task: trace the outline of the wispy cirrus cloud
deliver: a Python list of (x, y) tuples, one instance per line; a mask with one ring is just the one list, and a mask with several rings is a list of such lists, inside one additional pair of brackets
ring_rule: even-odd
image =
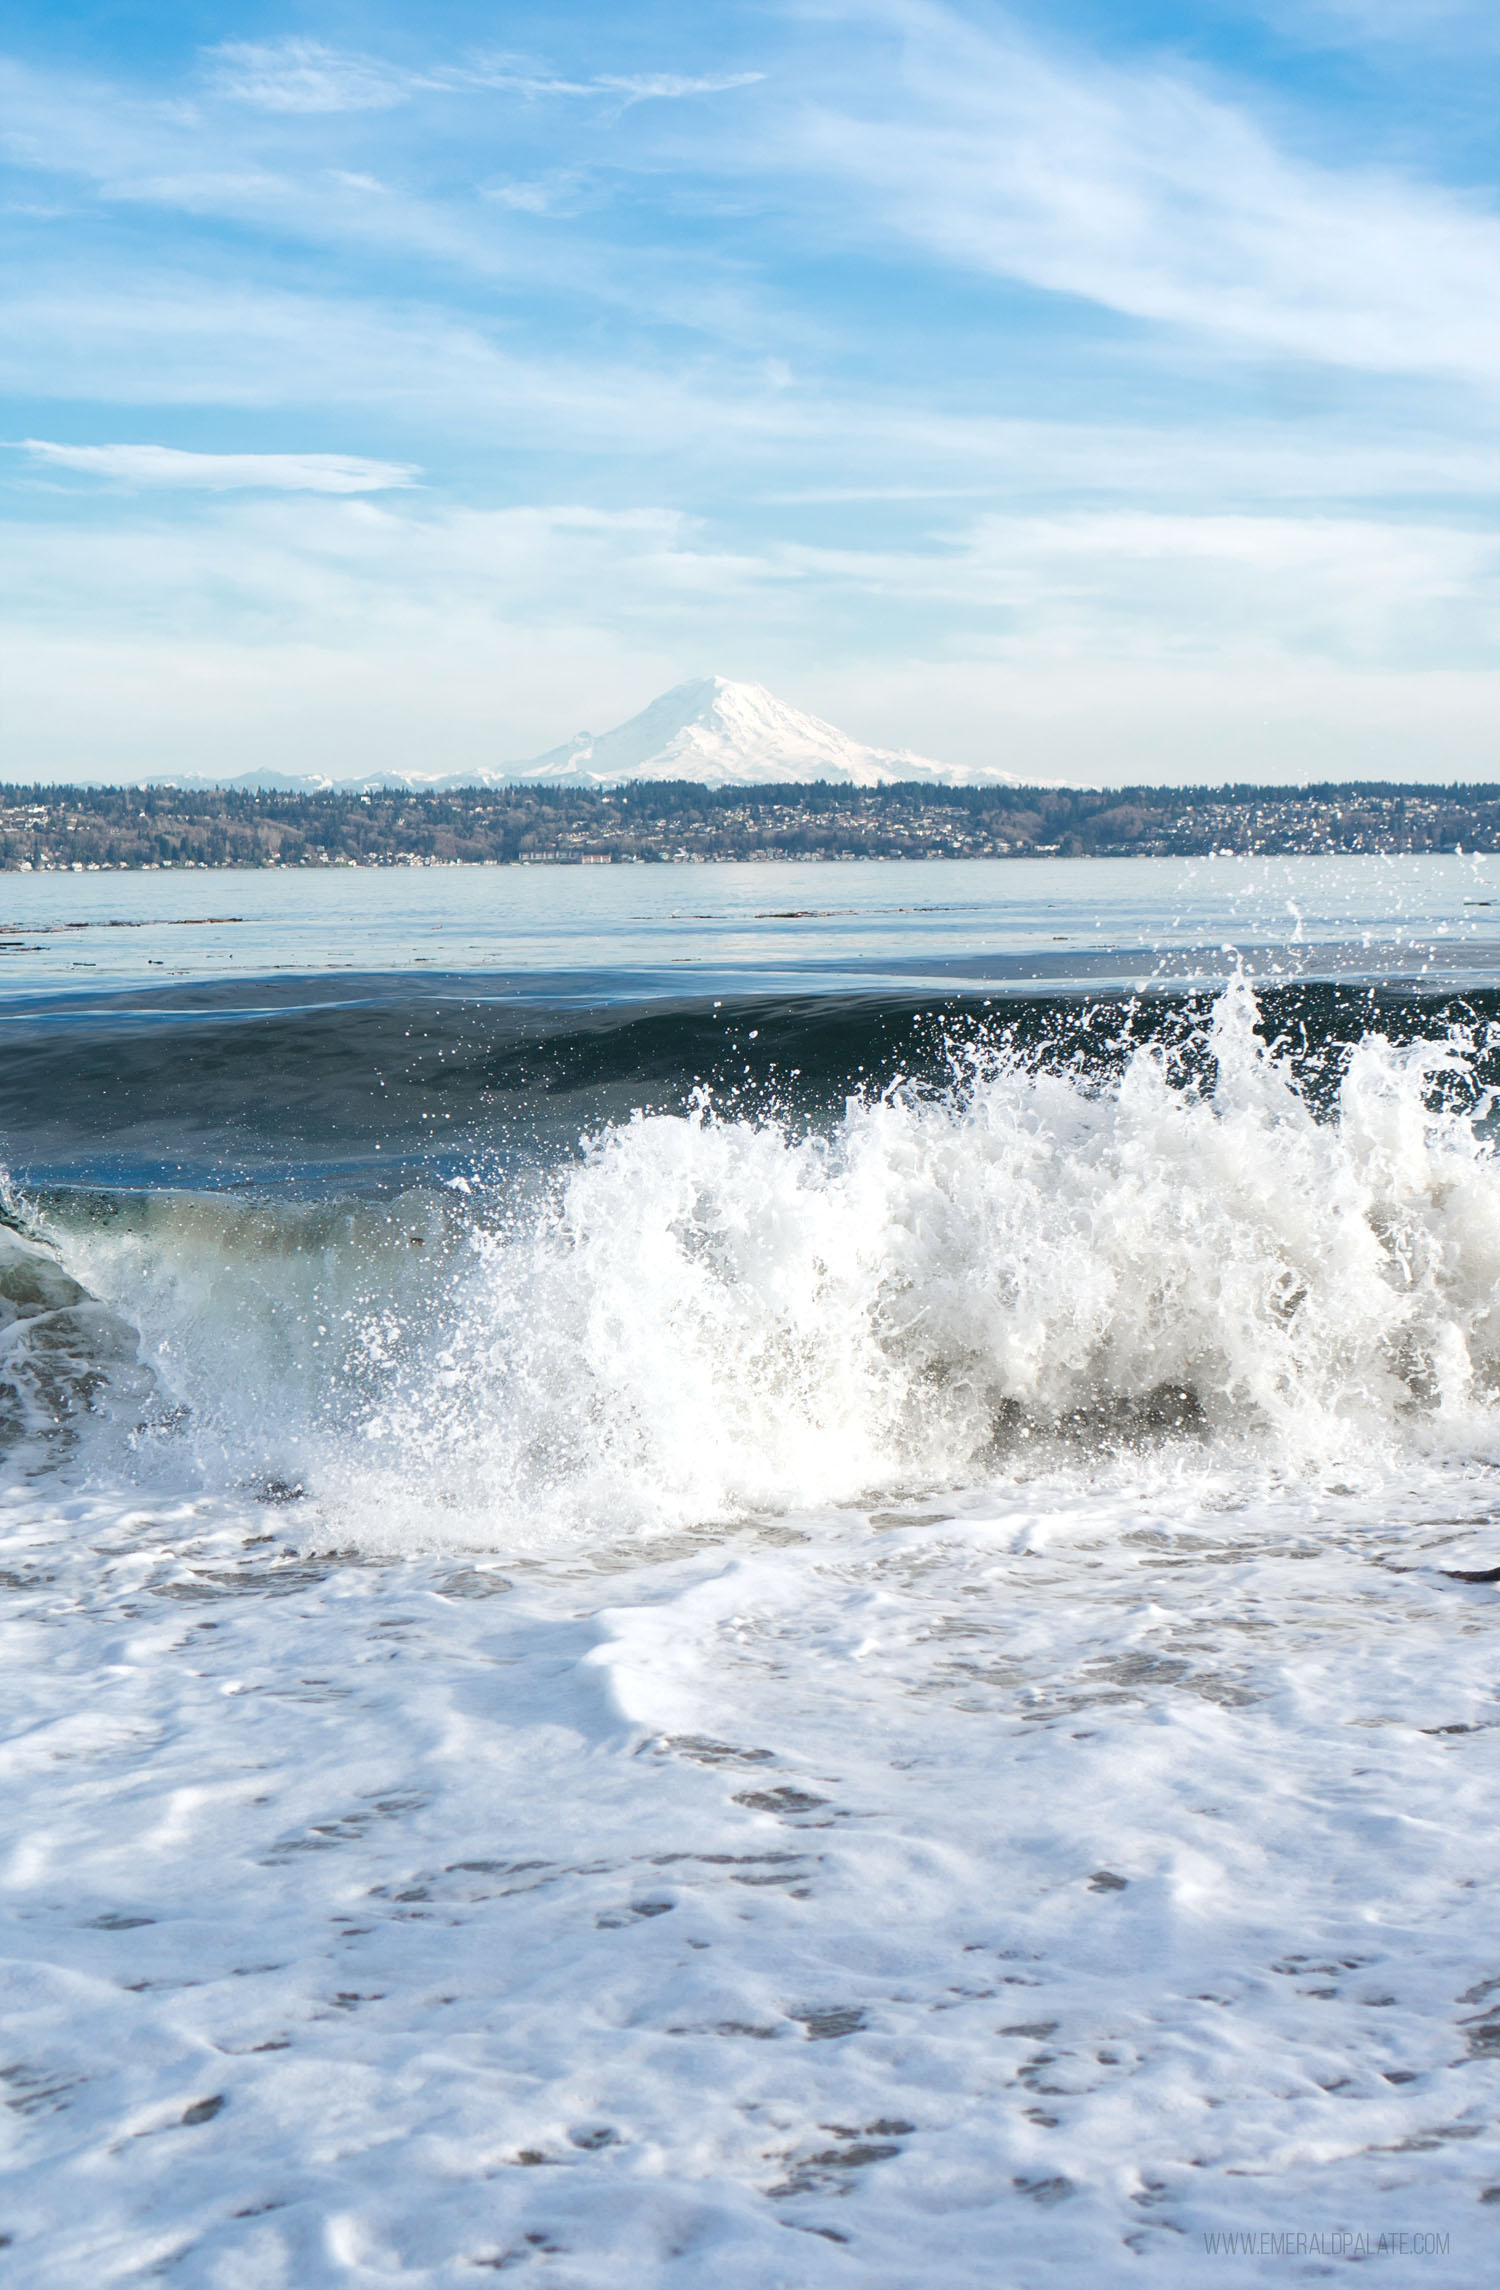
[(486, 89), (536, 97), (602, 98), (618, 106), (710, 96), (755, 84), (765, 77), (762, 72), (601, 74), (578, 80), (561, 75), (526, 58), (505, 54), (478, 57), (417, 72), (366, 54), (338, 50), (304, 37), (265, 43), (227, 42), (205, 52), (206, 85), (218, 96), (273, 112), (315, 114), (390, 109), (423, 92), (460, 93)]
[(312, 114), (388, 109), (403, 102), (419, 87), (433, 83), (374, 57), (336, 50), (308, 38), (291, 38), (271, 43), (229, 42), (208, 51), (205, 60), (207, 86), (214, 94), (272, 112)]
[(667, 73), (603, 74), (579, 81), (528, 68), (516, 60), (502, 57), (476, 63), (451, 75), (451, 84), (506, 89), (532, 96), (604, 97), (627, 105), (649, 101), (674, 101), (729, 92), (761, 83), (768, 76), (759, 70), (703, 75)]
[[(415, 109), (328, 120), (225, 103), (157, 99), (126, 83), (114, 85), (0, 56), (0, 151), (41, 186), (69, 179), (84, 222), (92, 204), (139, 211), (138, 238), (166, 243), (184, 215), (199, 229), (230, 225), (236, 242), (222, 250), (225, 276), (276, 276), (292, 239), (311, 249), (324, 271), (302, 269), (296, 284), (306, 294), (323, 290), (350, 253), (416, 281), (434, 313), (470, 315), (500, 288), (616, 306), (637, 327), (664, 319), (704, 335), (763, 342), (767, 325), (757, 282), (745, 265), (723, 265), (709, 243), (659, 250), (633, 208), (621, 221), (606, 214), (629, 165), (655, 145), (645, 114), (601, 84), (597, 106), (536, 106), (523, 94), (492, 89), (437, 121)], [(513, 176), (495, 174), (497, 119), (509, 130), (499, 149), (530, 164)], [(58, 233), (44, 269), (55, 278), (67, 244)], [(593, 220), (569, 231), (535, 227), (585, 213)], [(419, 83), (452, 93), (450, 83), (433, 71)]]
[(1220, 86), (1156, 59), (1124, 65), (1042, 43), (1009, 18), (976, 20), (936, 0), (860, 0), (843, 12), (878, 44), (840, 88), (814, 89), (785, 138), (790, 161), (861, 202), (869, 220), (957, 269), (1011, 279), (1244, 352), (1396, 375), (1443, 375), (1489, 386), (1500, 384), (1500, 217), (1483, 198), (1379, 169), (1328, 164), (1290, 148)]
[(133, 489), (197, 490), (217, 493), (248, 490), (348, 495), (407, 488), (415, 483), (420, 472), (412, 465), (332, 453), (225, 453), (197, 452), (151, 444), (78, 445), (27, 438), (18, 448), (44, 467), (79, 473)]
[(732, 91), (761, 83), (768, 75), (759, 71), (742, 71), (720, 75), (700, 76), (672, 74), (603, 75), (589, 84), (592, 88), (619, 93), (634, 101), (663, 100), (671, 101)]
[[(1083, 34), (1084, 1), (792, 0), (669, 20), (581, 5), (546, 57), (464, 49), (473, 21), (443, 10), (386, 54), (314, 2), (302, 36), (122, 58), (110, 79), (63, 52), (0, 63), (0, 129), (29, 208), (0, 347), (10, 439), (54, 421), (91, 440), (4, 452), (7, 739), (37, 761), (111, 756), (129, 732), (154, 759), (202, 744), (230, 714), (241, 749), (397, 764), (451, 736), (453, 765), (549, 746), (580, 710), (605, 722), (706, 665), (762, 678), (871, 739), (992, 761), (1000, 717), (1032, 727), (1002, 760), (1043, 775), (1219, 769), (1218, 725), (1234, 716), (1243, 775), (1329, 766), (1492, 770), (1500, 521), (1500, 213), (1490, 190), (1462, 186), (1435, 132), (1424, 176), (1416, 137), (1327, 101), (1344, 63), (1265, 65), (1315, 41), (1245, 37), (1290, 0), (1160, 0)], [(1305, 18), (1394, 36), (1416, 20), (1409, 0), (1308, 0)], [(309, 438), (347, 452), (247, 451)]]
[(849, 611), (874, 598), (882, 614), (935, 639), (979, 644), (995, 657), (1111, 669), (1194, 660), (1345, 671), (1415, 662), (1474, 675), (1493, 693), (1495, 636), (1500, 629), (1500, 538), (1449, 518), (1383, 519), (1365, 512), (1204, 515), (1152, 508), (988, 510), (911, 548), (764, 537), (755, 545), (727, 524), (659, 506), (612, 511), (564, 503), (476, 511), (417, 496), (375, 501), (228, 497), (185, 526), (138, 508), (97, 528), (84, 566), (69, 529), (12, 524), (0, 592), (15, 622), (47, 619), (49, 597), (68, 598), (73, 630), (195, 628), (247, 643), (321, 641), (368, 660), (398, 627), (408, 635), (475, 616), (511, 626), (589, 628), (621, 637), (672, 611), (697, 650), (719, 651), (747, 637), (807, 670), (820, 656), (808, 601), (835, 598)]
[(14, 297), (0, 343), (0, 392), (131, 408), (121, 427), (139, 427), (149, 406), (167, 426), (189, 407), (195, 428), (213, 408), (233, 434), (270, 416), (324, 429), (333, 405), (340, 421), (414, 428), (434, 441), (430, 461), (490, 470), (495, 453), (547, 457), (548, 468), (567, 467), (581, 436), (597, 455), (651, 485), (668, 464), (688, 496), (753, 498), (763, 510), (915, 498), (1128, 501), (1203, 508), (1444, 499), (1487, 521), (1500, 497), (1500, 421), (1407, 420), (1397, 435), (1351, 423), (1338, 411), (1292, 424), (1262, 415), (1203, 425), (1191, 409), (1148, 423), (1115, 406), (1045, 418), (950, 410), (823, 379), (783, 386), (750, 361), (615, 356), (606, 366), (587, 354), (499, 340), (436, 306), (276, 291), (184, 272), (139, 275), (128, 290), (97, 272)]

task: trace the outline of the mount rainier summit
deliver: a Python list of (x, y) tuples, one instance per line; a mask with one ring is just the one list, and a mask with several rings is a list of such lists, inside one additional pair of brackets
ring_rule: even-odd
[[(715, 787), (826, 782), (864, 788), (901, 783), (1019, 785), (1018, 775), (995, 768), (960, 771), (906, 749), (891, 750), (858, 742), (822, 719), (789, 706), (760, 684), (714, 676), (688, 680), (663, 694), (626, 722), (600, 735), (585, 731), (541, 755), (496, 767), (440, 775), (429, 772), (385, 772), (352, 780), (261, 771), (242, 775), (229, 785), (295, 792), (403, 787), (434, 792), (511, 785), (605, 787), (633, 781), (679, 781)], [(212, 781), (185, 779), (181, 786), (211, 785)]]
[(962, 773), (907, 750), (889, 750), (860, 743), (821, 719), (788, 706), (762, 685), (712, 676), (678, 684), (624, 724), (602, 734), (580, 733), (566, 744), (493, 774), (494, 779), (525, 784), (609, 785), (629, 781), (675, 780), (715, 786), (824, 781), (863, 787), (915, 781), (1017, 783), (1015, 775), (996, 770)]

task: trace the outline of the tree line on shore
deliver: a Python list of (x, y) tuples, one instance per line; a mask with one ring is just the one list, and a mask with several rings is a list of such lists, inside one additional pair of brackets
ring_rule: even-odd
[(1183, 788), (944, 787), (917, 782), (865, 790), (831, 783), (709, 787), (683, 782), (640, 782), (609, 789), (517, 785), (435, 790), (348, 787), (309, 792), (241, 787), (38, 785), (0, 787), (0, 868), (12, 870), (411, 864), (530, 864), (882, 857), (1087, 856), (1500, 850), (1500, 786), (1332, 782), (1300, 788), (1248, 786)]

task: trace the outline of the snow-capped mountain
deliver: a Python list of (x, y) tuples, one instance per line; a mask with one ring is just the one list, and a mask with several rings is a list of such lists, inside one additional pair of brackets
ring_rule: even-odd
[(636, 780), (674, 780), (717, 786), (825, 781), (863, 787), (914, 781), (955, 784), (1021, 784), (1017, 775), (995, 768), (960, 771), (908, 750), (890, 750), (861, 743), (820, 718), (790, 707), (761, 685), (712, 675), (677, 685), (624, 724), (599, 735), (585, 732), (541, 755), (499, 767), (446, 774), (381, 772), (358, 778), (287, 774), (269, 770), (244, 773), (226, 782), (180, 776), (172, 783), (186, 788), (216, 785), (296, 793), (392, 790), (436, 791), (513, 784), (601, 786)]
[(1017, 784), (1015, 775), (995, 770), (964, 774), (907, 750), (889, 750), (862, 744), (821, 719), (788, 706), (762, 685), (712, 676), (677, 685), (624, 724), (602, 734), (580, 733), (571, 741), (529, 761), (515, 763), (496, 776), (514, 782), (603, 786), (632, 780), (678, 780), (716, 786), (825, 780), (859, 787), (921, 780), (944, 782), (979, 780)]

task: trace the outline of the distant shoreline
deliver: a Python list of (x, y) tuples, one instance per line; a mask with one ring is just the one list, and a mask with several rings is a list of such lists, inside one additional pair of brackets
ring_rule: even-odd
[(272, 789), (0, 785), (0, 872), (35, 873), (454, 865), (576, 865), (1011, 857), (1403, 855), (1430, 852), (1500, 853), (1500, 786), (1334, 781), (1303, 788), (1265, 787), (1087, 789), (906, 783), (867, 790), (833, 783), (711, 787), (682, 782), (637, 782), (609, 789), (520, 785), (420, 792), (388, 789), (283, 792)]

